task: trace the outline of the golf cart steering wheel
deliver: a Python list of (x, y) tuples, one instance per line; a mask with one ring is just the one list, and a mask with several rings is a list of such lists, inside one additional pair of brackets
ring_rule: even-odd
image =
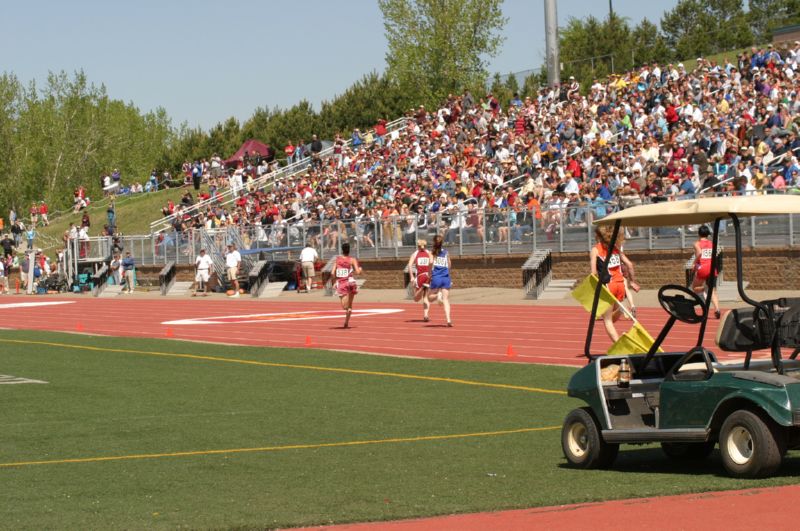
[[(703, 321), (705, 310), (705, 304), (701, 297), (695, 292), (683, 286), (674, 284), (662, 286), (658, 292), (658, 300), (662, 307), (669, 315), (682, 322), (690, 324), (696, 324)], [(701, 311), (699, 315), (695, 309), (699, 307)], [(666, 292), (679, 292), (674, 294)], [(688, 299), (684, 296), (688, 294)]]

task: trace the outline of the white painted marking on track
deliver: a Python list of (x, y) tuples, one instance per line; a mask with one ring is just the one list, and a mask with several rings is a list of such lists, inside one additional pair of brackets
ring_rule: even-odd
[(13, 303), (0, 304), (0, 309), (26, 308), (31, 307), (48, 306), (68, 304), (73, 304), (77, 301), (43, 301), (41, 302), (35, 302)]
[[(183, 319), (162, 322), (161, 325), (200, 325), (223, 324), (266, 323), (274, 322), (328, 319), (341, 319), (344, 315), (344, 310), (321, 310), (317, 311), (306, 311), (252, 314)], [(369, 309), (365, 310), (353, 310), (352, 317), (362, 317), (374, 315), (385, 315), (403, 312), (403, 309)]]
[(49, 382), (38, 380), (25, 378), (23, 377), (17, 377), (9, 375), (0, 375), (0, 385), (24, 384), (28, 383), (37, 384), (46, 384)]

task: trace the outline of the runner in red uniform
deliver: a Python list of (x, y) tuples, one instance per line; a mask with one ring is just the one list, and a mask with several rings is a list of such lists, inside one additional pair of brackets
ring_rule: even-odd
[[(598, 259), (605, 264), (610, 277), (607, 287), (620, 303), (626, 296), (625, 283), (625, 276), (621, 267), (625, 266), (631, 289), (639, 291), (639, 286), (634, 279), (634, 268), (632, 263), (621, 250), (624, 242), (624, 233), (621, 229), (618, 235), (615, 248), (609, 258), (608, 246), (614, 227), (606, 226), (598, 226), (595, 231), (596, 238), (598, 242), (590, 251), (590, 268), (593, 275), (598, 275)], [(604, 325), (608, 334), (612, 341), (616, 342), (619, 336), (614, 323), (620, 316), (618, 305), (614, 305), (603, 316)]]
[(357, 286), (354, 274), (361, 274), (362, 270), (357, 260), (349, 256), (350, 252), (350, 243), (342, 243), (342, 254), (335, 259), (334, 272), (336, 287), (336, 292), (340, 299), (342, 306), (346, 313), (344, 328), (348, 328), (352, 311), (353, 299), (357, 292)]
[[(699, 239), (694, 244), (695, 259), (694, 274), (692, 285), (692, 289), (699, 294), (703, 294), (706, 288), (707, 282), (711, 274), (711, 268), (713, 247), (713, 243), (708, 239), (711, 233), (710, 227), (703, 225), (698, 228)], [(720, 309), (717, 291), (715, 288), (712, 292), (712, 303), (715, 309), (715, 318), (720, 319)]]
[(423, 321), (428, 322), (429, 316), (430, 302), (427, 297), (430, 286), (432, 261), (432, 256), (426, 249), (427, 241), (420, 238), (417, 242), (417, 249), (411, 256), (408, 263), (408, 268), (411, 282), (414, 287), (414, 301), (418, 303), (421, 299), (423, 303)]

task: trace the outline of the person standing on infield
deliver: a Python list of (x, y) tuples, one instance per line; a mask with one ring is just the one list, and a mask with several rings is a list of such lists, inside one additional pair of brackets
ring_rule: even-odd
[(317, 251), (309, 244), (307, 244), (302, 250), (300, 254), (300, 259), (303, 279), (305, 284), (305, 292), (310, 292), (312, 288), (312, 285), (315, 274), (315, 264), (319, 257)]
[(450, 312), (449, 291), (451, 288), (451, 279), (450, 275), (451, 263), (448, 252), (442, 248), (444, 238), (440, 235), (435, 235), (433, 242), (433, 266), (431, 276), (430, 288), (428, 296), (429, 303), (436, 300), (443, 305), (448, 328), (453, 326)]
[(228, 279), (231, 283), (235, 291), (232, 297), (240, 297), (239, 288), (240, 290), (238, 278), (239, 269), (241, 262), (241, 255), (236, 249), (235, 244), (231, 243), (228, 246), (228, 251), (225, 256)]
[(343, 328), (349, 328), (349, 321), (351, 316), (354, 297), (357, 293), (357, 286), (356, 281), (353, 275), (362, 273), (362, 269), (356, 259), (349, 256), (350, 252), (350, 243), (342, 243), (341, 248), (342, 254), (336, 257), (334, 268), (334, 273), (336, 281), (336, 292), (340, 299), (342, 306), (346, 313), (344, 325)]
[(122, 276), (125, 282), (125, 287), (124, 291), (127, 293), (133, 293), (135, 280), (134, 279), (135, 263), (134, 259), (131, 255), (130, 251), (126, 251), (125, 256), (122, 260), (121, 263)]
[(213, 264), (211, 257), (206, 254), (206, 249), (201, 249), (195, 261), (196, 273), (195, 279), (196, 283), (195, 291), (193, 294), (195, 297), (202, 288), (203, 296), (208, 296), (208, 284), (210, 276), (210, 269)]
[(411, 256), (407, 266), (410, 277), (410, 281), (414, 287), (414, 301), (418, 302), (422, 299), (423, 307), (423, 321), (428, 323), (429, 319), (430, 302), (428, 299), (428, 292), (430, 288), (431, 276), (431, 270), (433, 258), (426, 248), (427, 242), (422, 238), (417, 241), (417, 249)]

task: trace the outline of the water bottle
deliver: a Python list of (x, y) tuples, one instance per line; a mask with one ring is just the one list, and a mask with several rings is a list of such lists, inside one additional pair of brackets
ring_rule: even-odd
[(630, 379), (631, 375), (629, 363), (627, 358), (623, 358), (620, 364), (620, 368), (618, 374), (618, 386), (621, 388), (628, 388), (630, 385)]

